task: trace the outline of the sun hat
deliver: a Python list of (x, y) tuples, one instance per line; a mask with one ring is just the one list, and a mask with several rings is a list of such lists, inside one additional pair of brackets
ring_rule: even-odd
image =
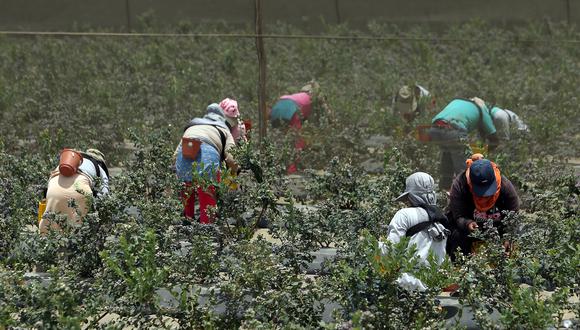
[(407, 199), (414, 205), (420, 205), (424, 204), (429, 205), (436, 205), (436, 195), (434, 190), (435, 186), (434, 180), (431, 175), (424, 172), (416, 172), (407, 177), (405, 191), (393, 201), (402, 201)]
[(300, 89), (300, 92), (311, 94), (318, 91), (320, 87), (318, 83), (314, 80), (314, 79), (310, 81)]
[(485, 159), (480, 159), (473, 162), (470, 167), (469, 172), (469, 178), (471, 182), (472, 186), (473, 192), (476, 196), (483, 197), (493, 196), (497, 190), (497, 184), (495, 172), (492, 164), (489, 160)]
[(207, 113), (204, 117), (204, 118), (220, 122), (225, 123), (225, 117), (223, 109), (216, 103), (213, 103), (207, 106)]
[(106, 164), (104, 155), (100, 150), (93, 148), (88, 148), (84, 153), (89, 156), (95, 160), (99, 161), (105, 164)]
[(395, 112), (404, 114), (411, 113), (417, 110), (417, 99), (414, 92), (413, 88), (407, 85), (403, 85), (399, 90), (395, 98), (394, 107)]
[(237, 101), (229, 98), (226, 98), (220, 102), (219, 105), (223, 110), (225, 116), (228, 117), (235, 118), (239, 116), (240, 114)]

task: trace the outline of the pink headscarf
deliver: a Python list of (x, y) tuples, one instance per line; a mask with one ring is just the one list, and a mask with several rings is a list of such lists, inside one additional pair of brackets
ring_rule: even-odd
[(225, 116), (232, 118), (236, 118), (240, 115), (237, 101), (229, 98), (226, 98), (219, 103), (219, 106), (223, 109)]

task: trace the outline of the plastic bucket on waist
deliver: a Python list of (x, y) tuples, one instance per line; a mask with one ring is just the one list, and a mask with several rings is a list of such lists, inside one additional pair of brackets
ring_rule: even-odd
[(59, 169), (60, 174), (69, 177), (75, 174), (82, 163), (83, 159), (82, 155), (78, 152), (72, 149), (65, 148), (61, 152), (60, 156)]
[(201, 141), (197, 139), (189, 138), (182, 138), (182, 151), (183, 157), (189, 159), (194, 160), (197, 156), (199, 152), (201, 144)]

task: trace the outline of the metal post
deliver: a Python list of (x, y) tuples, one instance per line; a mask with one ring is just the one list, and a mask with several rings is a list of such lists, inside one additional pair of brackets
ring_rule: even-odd
[(335, 0), (335, 10), (337, 22), (337, 24), (341, 24), (341, 17), (340, 13), (339, 0)]
[(569, 25), (571, 24), (570, 7), (570, 0), (566, 0), (566, 10), (567, 24)]
[(126, 6), (125, 6), (126, 11), (127, 29), (129, 33), (132, 31), (131, 24), (131, 20), (130, 5), (129, 1), (131, 0), (126, 0), (125, 2)]
[(258, 102), (259, 100), (258, 108), (259, 130), (259, 142), (261, 143), (266, 136), (266, 128), (267, 130), (266, 121), (267, 116), (266, 101), (266, 57), (264, 49), (262, 34), (262, 5), (261, 0), (255, 0), (255, 22), (256, 42), (259, 70), (258, 93)]

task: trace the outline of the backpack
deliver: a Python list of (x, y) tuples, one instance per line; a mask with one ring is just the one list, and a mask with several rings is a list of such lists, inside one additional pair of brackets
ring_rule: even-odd
[[(81, 153), (84, 159), (90, 160), (95, 168), (96, 174), (99, 179), (101, 176), (101, 168), (103, 169), (108, 179), (109, 178), (110, 178), (109, 172), (107, 167), (105, 163), (101, 161), (96, 159), (85, 153)], [(97, 189), (92, 189), (93, 191), (93, 196), (96, 197), (97, 195)]]
[(446, 215), (442, 213), (442, 212), (437, 206), (431, 205), (418, 206), (423, 209), (427, 212), (429, 219), (428, 221), (422, 222), (411, 227), (407, 230), (405, 236), (407, 237), (411, 237), (418, 233), (427, 229), (434, 225), (436, 223), (442, 224), (448, 231), (451, 227), (450, 223)]

